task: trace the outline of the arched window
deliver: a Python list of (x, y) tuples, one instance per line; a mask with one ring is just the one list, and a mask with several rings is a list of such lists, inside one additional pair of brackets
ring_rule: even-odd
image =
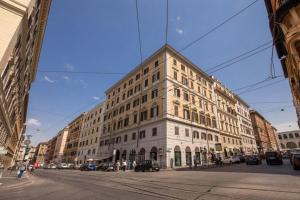
[(139, 154), (139, 161), (144, 161), (145, 159), (145, 154), (146, 152), (144, 148), (141, 148)]
[(150, 160), (157, 160), (157, 148), (156, 147), (152, 147), (150, 153)]
[(131, 150), (129, 155), (129, 159), (132, 163), (132, 161), (136, 160), (136, 151), (135, 150)]
[(297, 148), (297, 145), (293, 142), (288, 142), (286, 145), (286, 146), (288, 149), (292, 149)]
[(174, 154), (175, 162), (175, 166), (181, 166), (181, 151), (179, 146), (176, 146), (174, 149)]
[(280, 144), (282, 149), (285, 149), (285, 145), (281, 143), (282, 144)]
[(201, 133), (201, 138), (202, 140), (206, 140), (206, 133), (201, 132), (203, 133)]
[(188, 165), (192, 164), (191, 150), (189, 146), (187, 146), (185, 150), (186, 152), (186, 165)]

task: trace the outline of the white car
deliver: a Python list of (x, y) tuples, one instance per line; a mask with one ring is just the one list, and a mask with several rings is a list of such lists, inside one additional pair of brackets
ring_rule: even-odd
[(237, 156), (231, 156), (229, 157), (224, 159), (221, 161), (225, 164), (240, 163), (240, 158)]
[(58, 164), (57, 168), (62, 169), (67, 169), (68, 167), (69, 166), (65, 163), (62, 163)]

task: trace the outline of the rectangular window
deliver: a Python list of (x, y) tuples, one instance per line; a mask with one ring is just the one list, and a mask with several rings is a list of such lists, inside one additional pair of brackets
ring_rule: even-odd
[(185, 71), (185, 66), (183, 65), (181, 65), (181, 70), (184, 71)]
[(177, 105), (175, 105), (174, 108), (174, 115), (177, 116), (179, 115), (179, 109)]
[(149, 70), (149, 68), (145, 68), (144, 71), (144, 75), (148, 74)]
[(174, 96), (179, 97), (180, 97), (180, 89), (178, 88), (174, 88)]
[(139, 134), (139, 139), (141, 139), (145, 138), (146, 135), (144, 134), (146, 133), (144, 129), (143, 131), (140, 131)]
[(182, 78), (182, 84), (187, 86), (188, 84), (187, 78), (183, 77)]
[(136, 132), (132, 133), (132, 140), (135, 140), (136, 138), (136, 133), (134, 133)]
[(142, 103), (148, 102), (147, 101), (147, 95), (146, 93), (143, 97), (142, 95)]
[(175, 70), (174, 73), (173, 77), (176, 81), (177, 79), (177, 72)]
[(155, 127), (156, 128), (152, 128), (152, 136), (157, 136), (157, 128)]
[(177, 62), (174, 58), (173, 61), (173, 65), (177, 66)]
[(141, 113), (141, 120), (140, 121), (148, 120), (147, 119), (147, 110), (142, 112)]
[(152, 107), (151, 110), (151, 118), (159, 116), (158, 115), (158, 106), (154, 107)]
[(158, 72), (154, 74), (153, 73), (152, 80), (153, 83), (159, 80), (160, 76), (160, 73)]
[(189, 137), (189, 129), (185, 129), (185, 136), (188, 137)]
[(179, 135), (179, 127), (175, 127), (175, 135)]
[(188, 93), (184, 92), (184, 100), (189, 101), (189, 97)]
[(137, 114), (134, 114), (134, 123), (137, 123)]
[(158, 67), (159, 65), (159, 61), (157, 61), (159, 60), (155, 61), (155, 67)]
[(158, 89), (156, 89), (152, 91), (152, 96), (151, 94), (152, 98), (153, 99), (157, 97), (158, 97)]
[(145, 88), (148, 87), (148, 80), (147, 78), (144, 82), (144, 86)]
[(130, 110), (130, 105), (132, 104), (128, 103), (126, 106), (126, 111)]
[(127, 133), (125, 136), (124, 134), (124, 142), (127, 142), (128, 137)]
[(190, 111), (187, 109), (182, 110), (184, 111), (184, 119), (190, 119)]

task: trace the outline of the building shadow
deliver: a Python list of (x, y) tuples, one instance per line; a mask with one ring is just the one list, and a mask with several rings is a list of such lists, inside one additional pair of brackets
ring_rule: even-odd
[(268, 165), (264, 162), (260, 165), (246, 165), (245, 163), (228, 165), (222, 166), (217, 166), (202, 167), (202, 166), (195, 168), (194, 167), (190, 168), (188, 168), (190, 167), (174, 169), (177, 171), (195, 171), (218, 172), (239, 173), (253, 173), (270, 174), (298, 176), (300, 177), (300, 170), (293, 170), (292, 166), (290, 165), (289, 160), (284, 160), (284, 164), (282, 165)]

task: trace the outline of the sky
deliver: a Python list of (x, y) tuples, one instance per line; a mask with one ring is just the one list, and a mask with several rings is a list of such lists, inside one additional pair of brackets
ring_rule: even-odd
[[(82, 112), (87, 111), (97, 104), (105, 99), (105, 90), (120, 79), (123, 75), (138, 65), (140, 60), (135, 0), (88, 0), (83, 2), (79, 0), (53, 0), (49, 16), (36, 78), (31, 87), (27, 123), (26, 135), (32, 135), (32, 144), (36, 145), (53, 137), (61, 129)], [(242, 13), (180, 53), (185, 56), (203, 70), (210, 68), (272, 40), (269, 28), (266, 9), (263, 0), (259, 0)], [(200, 0), (169, 0), (168, 35), (168, 43), (178, 51), (254, 1), (250, 0)], [(295, 110), (292, 104), (292, 99), (288, 81), (278, 78), (260, 85), (272, 85), (239, 95), (253, 108), (257, 110), (280, 131), (296, 129), (297, 120)], [(142, 50), (143, 60), (149, 56), (165, 44), (166, 16), (166, 1), (158, 0), (138, 0)], [(212, 74), (225, 85), (232, 90), (258, 82), (270, 76), (271, 56), (272, 47), (255, 55)], [(107, 72), (111, 74), (44, 73), (48, 70), (69, 71), (92, 71)], [(283, 73), (275, 50), (274, 55), (275, 74), (280, 77)]]

